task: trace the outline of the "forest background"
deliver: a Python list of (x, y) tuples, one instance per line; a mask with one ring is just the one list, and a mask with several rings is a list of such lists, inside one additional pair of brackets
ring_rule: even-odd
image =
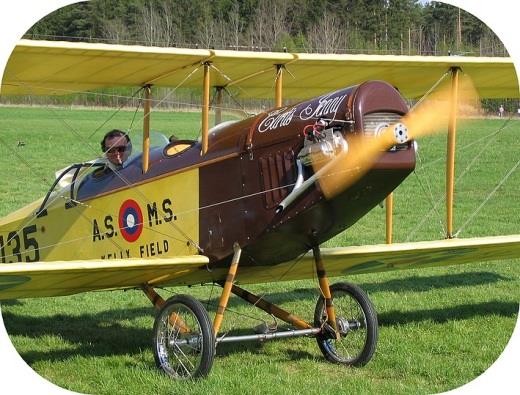
[[(439, 2), (424, 3), (414, 0), (216, 0), (209, 2), (205, 0), (95, 0), (75, 4), (59, 9), (34, 25), (23, 38), (58, 40), (191, 48), (203, 48), (260, 51), (279, 51), (317, 53), (354, 53), (437, 56), (442, 55), (483, 56), (508, 56), (506, 49), (496, 35), (480, 20), (461, 9)], [(91, 95), (79, 94), (58, 98), (43, 98), (31, 97), (2, 99), (2, 103), (20, 104), (71, 104), (98, 106), (122, 106), (121, 97), (132, 96), (132, 91), (103, 90), (104, 95)], [(165, 89), (153, 94), (157, 98), (167, 94), (173, 99), (162, 102), (162, 107), (175, 108), (200, 105), (200, 91), (180, 89), (173, 95)], [(494, 112), (503, 103), (507, 111), (516, 112), (518, 100), (483, 100), (483, 108), (488, 112)], [(240, 104), (240, 106), (262, 108), (271, 105), (260, 100)], [(229, 106), (233, 106), (231, 97)]]

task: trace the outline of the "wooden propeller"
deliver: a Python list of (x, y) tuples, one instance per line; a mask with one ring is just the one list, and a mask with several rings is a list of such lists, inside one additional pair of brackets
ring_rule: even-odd
[(345, 190), (354, 183), (370, 169), (379, 156), (392, 147), (420, 137), (446, 131), (449, 117), (453, 108), (460, 113), (463, 108), (473, 108), (479, 103), (477, 94), (470, 80), (467, 76), (460, 81), (458, 98), (453, 101), (451, 86), (448, 82), (440, 86), (433, 92), (423, 99), (396, 123), (380, 129), (377, 133), (370, 135), (359, 133), (347, 136), (348, 150), (344, 150), (326, 162), (319, 160), (313, 161), (313, 167), (318, 179), (319, 184), (325, 196), (331, 198)]

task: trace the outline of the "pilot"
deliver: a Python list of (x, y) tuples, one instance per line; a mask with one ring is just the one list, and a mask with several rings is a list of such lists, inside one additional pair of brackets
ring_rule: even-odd
[(132, 145), (128, 134), (118, 129), (114, 129), (106, 133), (101, 143), (101, 147), (107, 158), (107, 166), (112, 170), (118, 170), (122, 168), (124, 163), (130, 155), (132, 150)]

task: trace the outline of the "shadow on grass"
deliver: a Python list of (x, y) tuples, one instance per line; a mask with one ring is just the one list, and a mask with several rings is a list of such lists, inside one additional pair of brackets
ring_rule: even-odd
[(445, 275), (422, 277), (414, 276), (403, 278), (395, 279), (379, 283), (363, 283), (359, 285), (366, 291), (370, 293), (391, 291), (405, 291), (424, 292), (436, 289), (444, 289), (465, 286), (476, 286), (494, 283), (501, 281), (512, 281), (512, 279), (490, 272), (473, 272), (469, 273), (449, 274)]
[(397, 310), (379, 314), (378, 319), (380, 326), (387, 326), (404, 325), (412, 323), (417, 323), (427, 321), (432, 321), (435, 323), (444, 323), (450, 321), (471, 319), (477, 317), (483, 317), (493, 315), (507, 317), (516, 317), (518, 310), (518, 303), (512, 302), (507, 302), (494, 301), (482, 303), (461, 305), (435, 309), (428, 309), (402, 312)]
[(3, 306), (19, 306), (24, 304), (21, 301), (17, 300), (5, 300), (0, 302), (0, 308)]
[[(67, 343), (64, 347), (72, 347), (69, 349), (58, 349), (47, 351), (31, 351), (22, 353), (23, 359), (30, 364), (40, 361), (61, 361), (78, 355), (96, 357), (135, 354), (139, 353), (143, 350), (151, 350), (152, 340), (152, 332), (150, 328), (127, 327), (117, 323), (117, 317), (128, 315), (150, 315), (150, 309), (135, 309), (131, 312), (118, 310), (112, 311), (110, 315), (105, 312), (97, 315), (84, 315), (80, 317), (71, 317), (60, 315), (44, 318), (37, 318), (9, 313), (4, 313), (4, 320), (7, 331), (11, 335), (28, 337), (36, 339), (46, 336), (57, 336), (61, 338)], [(437, 309), (429, 309), (404, 312), (400, 311), (390, 311), (379, 315), (379, 326), (387, 326), (404, 325), (429, 321), (436, 323), (443, 323), (455, 320), (463, 320), (492, 315), (515, 317), (518, 311), (518, 304), (513, 302), (485, 302), (487, 303), (469, 304)], [(224, 343), (218, 346), (218, 356), (225, 356), (243, 352), (254, 353), (262, 353), (262, 343), (254, 342)], [(295, 359), (308, 358), (314, 358), (310, 355), (303, 355), (289, 349), (288, 353), (293, 355)], [(252, 334), (249, 329), (233, 331), (233, 335)]]
[(148, 308), (139, 308), (137, 309), (113, 310), (95, 314), (83, 314), (79, 316), (67, 316), (63, 314), (43, 317), (36, 317), (7, 312), (2, 313), (6, 330), (10, 336), (21, 336), (35, 340), (46, 336), (59, 337), (66, 343), (62, 348), (49, 351), (35, 351), (25, 352), (20, 355), (29, 364), (42, 360), (59, 361), (79, 355), (88, 356), (107, 356), (137, 353), (144, 349), (150, 349), (152, 344), (152, 328), (143, 328), (123, 326), (118, 322), (122, 317), (126, 319), (154, 314), (153, 310)]
[[(58, 337), (64, 341), (65, 345), (52, 350), (44, 351), (30, 351), (19, 353), (29, 365), (42, 361), (62, 361), (79, 356), (86, 357), (106, 357), (137, 354), (147, 349), (152, 354), (152, 327), (148, 328), (127, 327), (118, 323), (117, 319), (122, 316), (131, 316), (150, 315), (151, 309), (134, 309), (130, 311), (114, 310), (92, 315), (86, 314), (78, 317), (59, 315), (42, 318), (38, 318), (7, 312), (3, 312), (4, 322), (8, 333), (12, 336), (22, 336), (36, 342), (45, 336)], [(221, 343), (217, 349), (217, 356), (222, 357), (242, 353), (263, 354), (263, 343), (254, 341), (233, 343)], [(252, 329), (239, 329), (231, 331), (229, 335), (249, 335), (253, 333)]]

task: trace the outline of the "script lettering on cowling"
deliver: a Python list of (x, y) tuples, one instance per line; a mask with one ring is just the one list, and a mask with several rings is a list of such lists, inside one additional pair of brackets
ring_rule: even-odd
[[(334, 93), (319, 97), (317, 102), (311, 102), (300, 112), (299, 117), (301, 120), (316, 119), (328, 115), (335, 120), (337, 112), (342, 101), (346, 98), (346, 94), (333, 97)], [(331, 117), (330, 114), (334, 114)]]
[(262, 133), (273, 130), (279, 127), (287, 126), (291, 122), (296, 111), (296, 107), (294, 107), (289, 109), (285, 108), (279, 109), (268, 113), (267, 117), (262, 120), (258, 127), (258, 132)]
[(289, 108), (285, 107), (269, 112), (265, 118), (260, 123), (257, 129), (259, 133), (262, 133), (274, 130), (281, 127), (288, 126), (296, 115), (301, 120), (305, 121), (311, 119), (318, 119), (325, 116), (335, 119), (340, 106), (340, 105), (347, 96), (348, 95), (335, 92), (320, 97), (316, 100), (293, 107)]

